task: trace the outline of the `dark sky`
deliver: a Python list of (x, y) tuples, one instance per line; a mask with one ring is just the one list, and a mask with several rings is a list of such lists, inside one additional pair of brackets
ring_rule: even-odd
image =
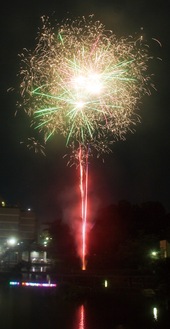
[(1, 172), (0, 179), (0, 195), (10, 204), (20, 203), (24, 207), (32, 207), (39, 213), (43, 220), (52, 218), (54, 213), (62, 211), (64, 207), (70, 207), (78, 197), (79, 174), (75, 167), (67, 167), (67, 160), (62, 158), (67, 151), (63, 140), (55, 139), (48, 144), (46, 150), (46, 157), (35, 153), (27, 148), (25, 143), (19, 143), (29, 138), (29, 119), (23, 114), (15, 117), (17, 95), (6, 90), (12, 86), (17, 90), (17, 78), (19, 62), (18, 54), (22, 52), (23, 48), (33, 49), (37, 32), (40, 25), (40, 16), (45, 15), (53, 16), (59, 21), (68, 17), (86, 16), (93, 13), (108, 29), (112, 29), (118, 36), (126, 36), (138, 32), (142, 26), (146, 40), (157, 39), (161, 42), (162, 48), (157, 42), (151, 46), (151, 53), (155, 58), (160, 57), (162, 61), (154, 60), (152, 66), (153, 78), (157, 91), (152, 91), (151, 97), (144, 97), (140, 106), (141, 123), (137, 125), (135, 134), (127, 134), (126, 142), (120, 141), (114, 144), (112, 153), (104, 157), (104, 161), (92, 159), (89, 166), (90, 172), (89, 184), (90, 198), (94, 210), (100, 205), (115, 203), (124, 198), (132, 203), (140, 203), (148, 201), (160, 201), (166, 209), (170, 211), (170, 131), (169, 127), (170, 119), (170, 113), (169, 104), (170, 92), (168, 87), (170, 67), (169, 62), (170, 55), (169, 36), (170, 29), (168, 4), (166, 0), (160, 1), (137, 0), (127, 1), (118, 0), (82, 1), (50, 1), (35, 1), (21, 2), (20, 6), (16, 0), (12, 5), (7, 2), (1, 10), (1, 95), (0, 124), (0, 150), (1, 154), (0, 167)]

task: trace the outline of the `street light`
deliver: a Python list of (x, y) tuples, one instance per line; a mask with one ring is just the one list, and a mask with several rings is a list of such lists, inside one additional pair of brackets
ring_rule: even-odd
[(12, 237), (8, 239), (7, 242), (8, 246), (15, 246), (17, 243), (17, 239), (14, 237)]

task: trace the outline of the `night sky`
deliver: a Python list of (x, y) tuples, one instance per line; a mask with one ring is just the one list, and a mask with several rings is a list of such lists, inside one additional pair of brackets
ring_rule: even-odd
[[(66, 209), (76, 204), (78, 197), (79, 174), (75, 167), (67, 167), (67, 158), (62, 158), (67, 152), (63, 138), (53, 138), (46, 147), (46, 158), (41, 154), (36, 154), (27, 148), (26, 141), (30, 136), (29, 119), (24, 113), (15, 116), (17, 97), (17, 92), (7, 92), (8, 88), (12, 87), (17, 91), (19, 63), (19, 55), (24, 47), (30, 50), (34, 48), (36, 35), (41, 22), (41, 15), (54, 16), (59, 22), (63, 19), (92, 14), (104, 24), (107, 29), (111, 29), (119, 36), (127, 36), (131, 34), (140, 33), (141, 29), (146, 40), (152, 41), (150, 51), (154, 58), (150, 73), (154, 73), (153, 80), (157, 90), (152, 90), (152, 95), (144, 97), (141, 101), (140, 108), (141, 123), (137, 125), (135, 134), (126, 134), (126, 141), (118, 141), (113, 146), (112, 153), (103, 156), (104, 162), (100, 159), (91, 159), (89, 167), (89, 197), (92, 204), (91, 208), (94, 212), (99, 207), (125, 199), (132, 203), (139, 204), (149, 201), (159, 201), (170, 212), (170, 114), (169, 103), (170, 94), (168, 86), (170, 69), (169, 60), (170, 56), (169, 35), (170, 28), (168, 2), (152, 1), (152, 6), (148, 0), (132, 1), (113, 0), (87, 1), (38, 1), (23, 2), (18, 6), (16, 1), (10, 5), (7, 1), (1, 10), (1, 95), (0, 124), (0, 150), (1, 154), (0, 167), (1, 172), (0, 179), (0, 196), (5, 199), (8, 204), (13, 205), (17, 204), (23, 207), (32, 207), (39, 215), (42, 221), (55, 219)], [(153, 39), (159, 40), (163, 47), (160, 47)], [(157, 56), (163, 60), (156, 60)]]

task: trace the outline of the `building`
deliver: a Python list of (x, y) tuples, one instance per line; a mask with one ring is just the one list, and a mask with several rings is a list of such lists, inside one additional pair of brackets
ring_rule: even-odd
[(1, 243), (3, 240), (4, 242), (8, 240), (12, 237), (15, 237), (18, 241), (19, 237), (19, 233), (20, 234), (19, 230), (20, 214), (20, 210), (17, 208), (12, 208), (0, 207), (0, 239)]
[(19, 229), (19, 237), (21, 241), (25, 242), (29, 242), (33, 241), (37, 242), (38, 236), (38, 226), (36, 217), (34, 212), (29, 210), (27, 211), (22, 211), (20, 212)]
[[(27, 210), (22, 210), (18, 207), (10, 207), (5, 205), (5, 202), (0, 199), (0, 266), (1, 270), (9, 268), (21, 263), (28, 264), (41, 264), (41, 267), (48, 262), (46, 248), (47, 244), (39, 244), (39, 231), (38, 222), (35, 213), (29, 209)], [(46, 235), (43, 242), (48, 238)]]
[(166, 240), (162, 240), (161, 239), (160, 244), (161, 258), (170, 258), (170, 243)]
[(2, 204), (1, 202), (0, 209), (0, 253), (3, 253), (6, 248), (11, 245), (24, 243), (29, 244), (33, 242), (37, 242), (38, 236), (38, 228), (36, 216), (34, 212), (30, 210), (24, 211), (20, 209), (17, 207), (6, 207), (4, 203)]

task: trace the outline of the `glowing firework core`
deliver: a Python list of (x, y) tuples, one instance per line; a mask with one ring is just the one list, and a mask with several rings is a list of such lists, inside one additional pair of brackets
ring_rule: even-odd
[(142, 95), (149, 93), (148, 87), (150, 79), (147, 75), (148, 53), (148, 48), (141, 39), (125, 38), (118, 38), (110, 31), (106, 31), (104, 26), (98, 21), (93, 21), (92, 17), (79, 19), (73, 22), (67, 21), (56, 29), (51, 27), (49, 20), (42, 17), (43, 26), (39, 33), (37, 45), (32, 53), (26, 50), (21, 56), (21, 68), (20, 73), (22, 80), (20, 87), (22, 101), (19, 107), (23, 106), (28, 115), (33, 116), (33, 125), (39, 130), (44, 132), (46, 142), (53, 134), (62, 134), (66, 139), (66, 145), (76, 148), (80, 169), (80, 188), (82, 200), (82, 236), (83, 241), (82, 254), (82, 266), (85, 270), (87, 202), (87, 192), (88, 180), (87, 167), (88, 159), (88, 145), (98, 153), (109, 151), (109, 145), (118, 139), (124, 139), (125, 134), (129, 131), (133, 131), (139, 117), (135, 112), (137, 104)]
[(78, 76), (73, 79), (73, 85), (75, 89), (75, 90), (78, 94), (82, 94), (82, 98), (83, 96), (83, 92), (88, 98), (90, 95), (96, 95), (100, 93), (102, 89), (102, 82), (100, 81), (100, 77), (98, 74), (94, 73), (91, 73), (86, 76)]

